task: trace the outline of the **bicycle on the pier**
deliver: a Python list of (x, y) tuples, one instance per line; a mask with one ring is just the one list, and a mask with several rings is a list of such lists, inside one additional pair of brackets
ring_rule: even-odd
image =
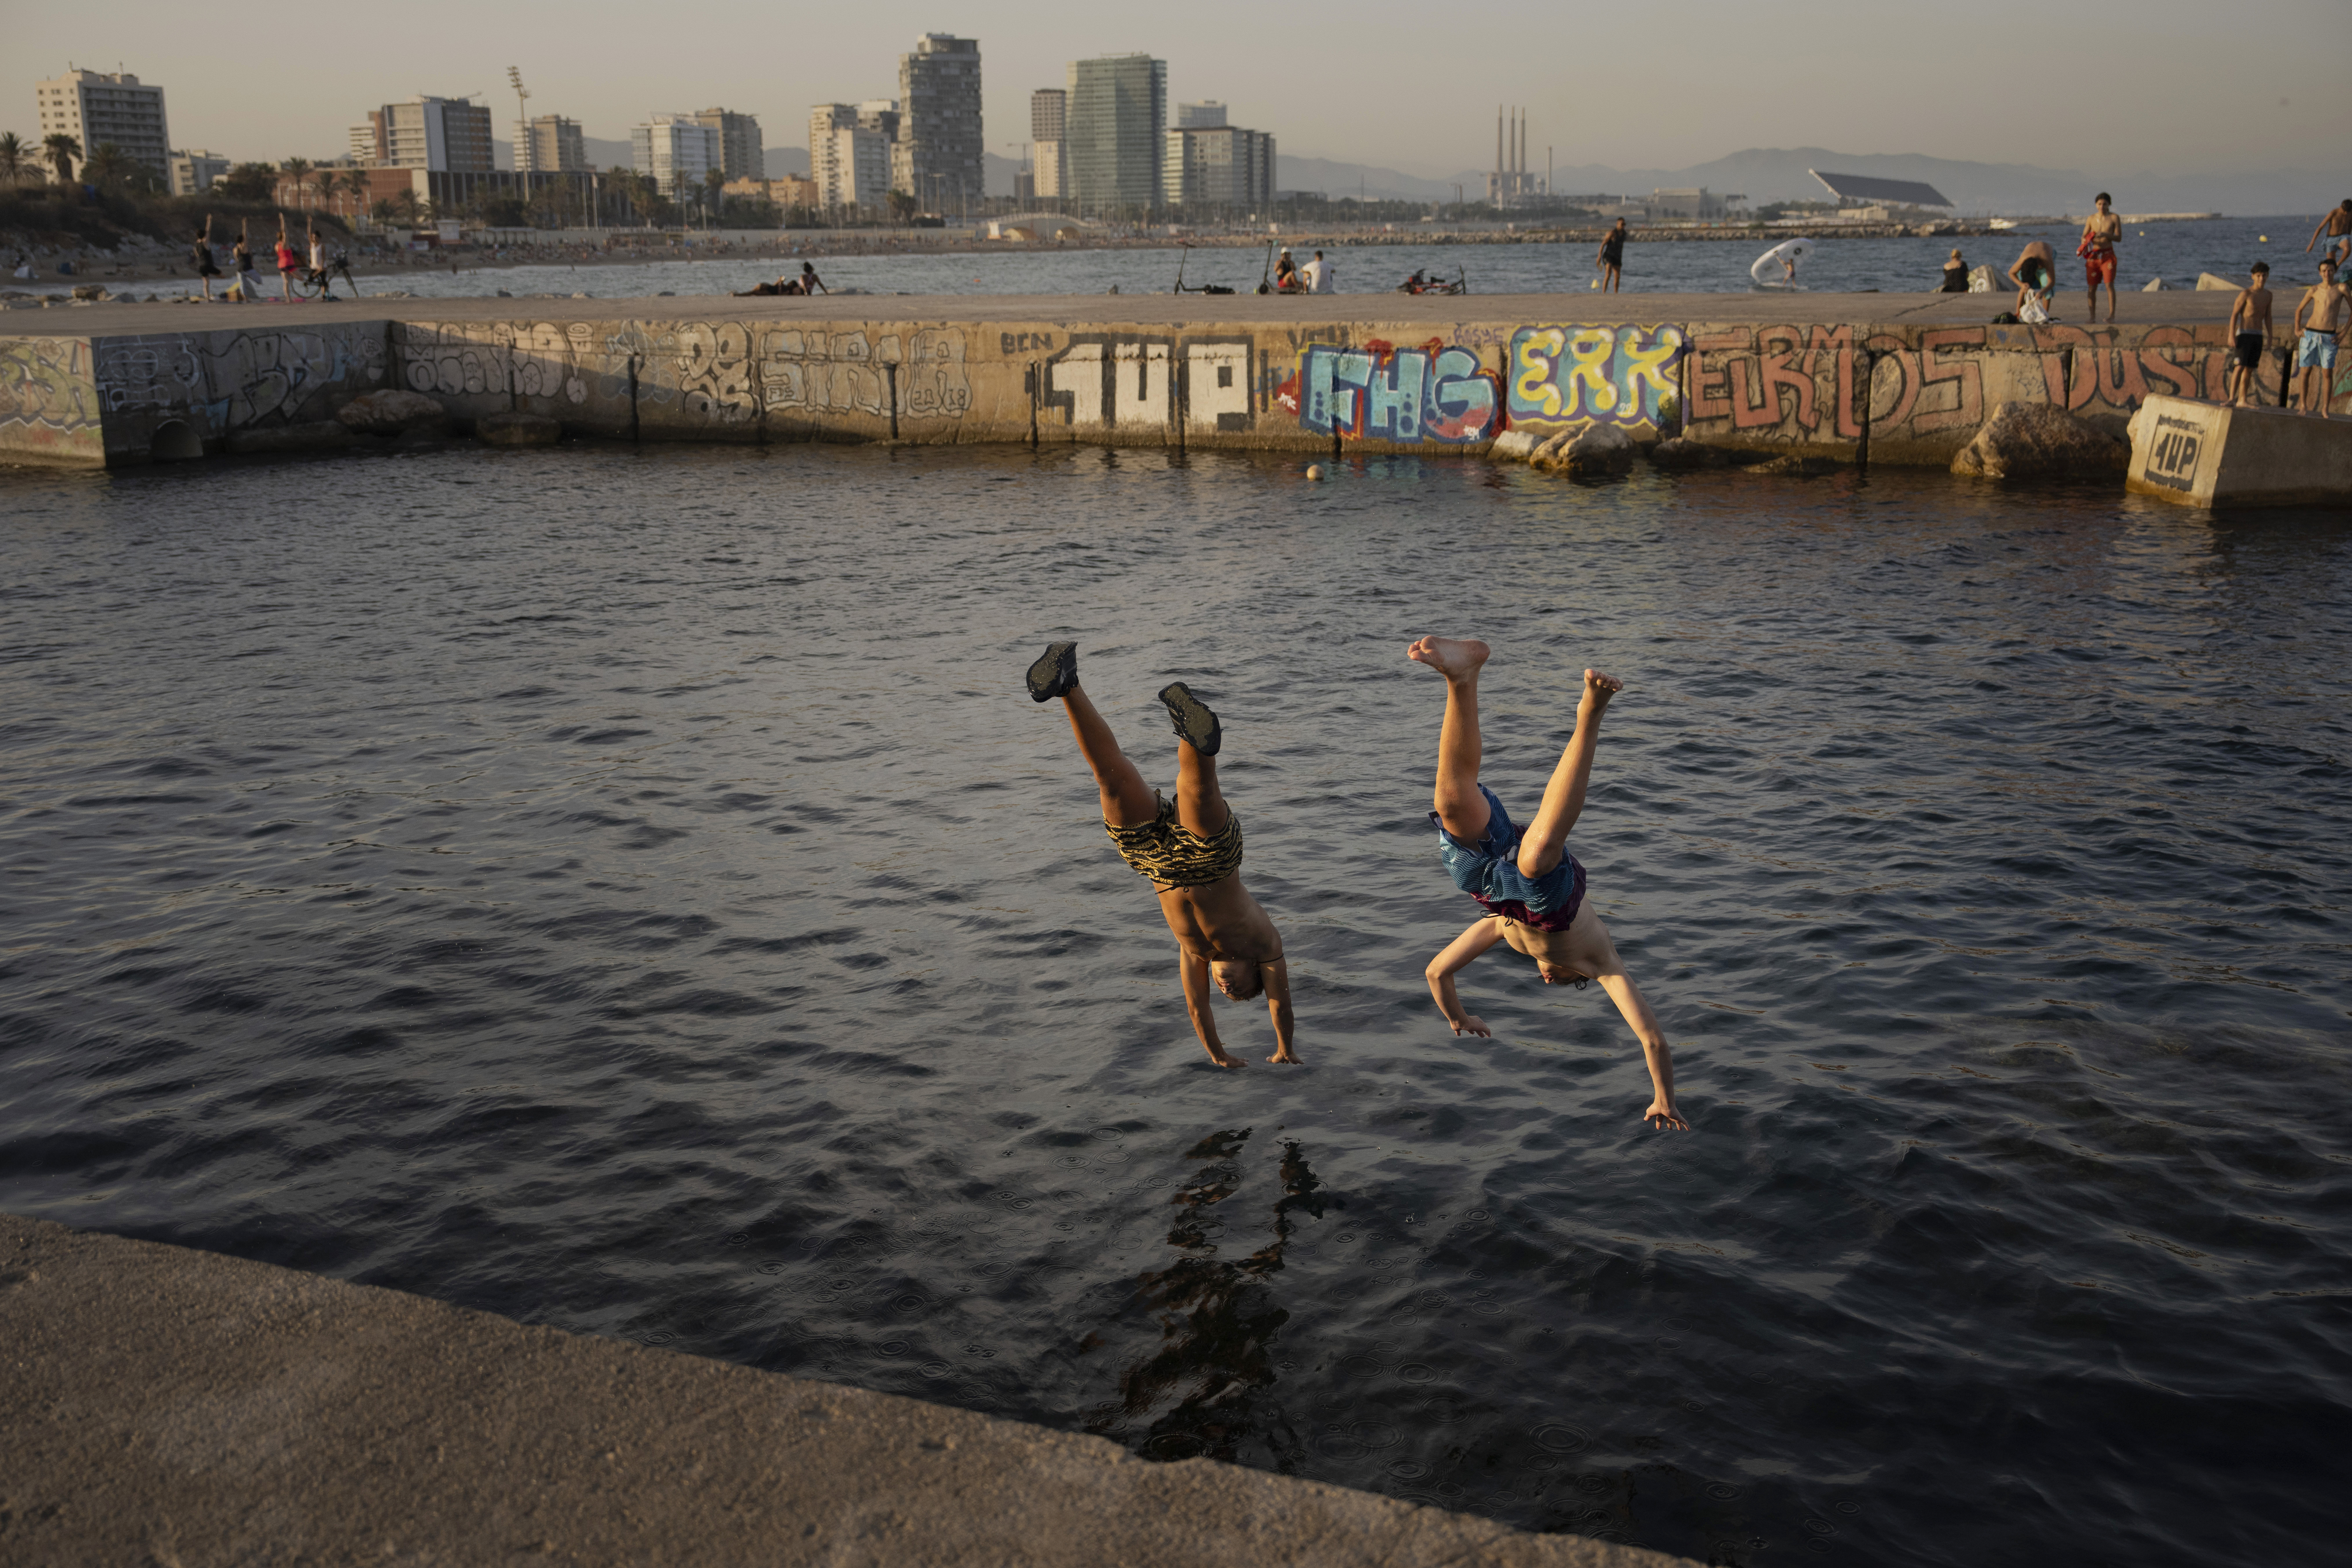
[(297, 294), (305, 300), (315, 298), (331, 300), (336, 298), (331, 291), (334, 278), (339, 276), (349, 285), (352, 298), (357, 298), (361, 292), (352, 271), (347, 254), (338, 251), (332, 255), (323, 268), (305, 268), (296, 281), (295, 287)]

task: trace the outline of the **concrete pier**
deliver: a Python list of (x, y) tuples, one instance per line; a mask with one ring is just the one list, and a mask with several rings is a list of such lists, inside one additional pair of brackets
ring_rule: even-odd
[(633, 440), (1060, 443), (1327, 452), (1480, 453), (1507, 429), (1548, 435), (1601, 423), (1647, 440), (1679, 409), (1687, 433), (1709, 443), (1850, 461), (1947, 465), (1995, 405), (2009, 400), (2057, 405), (2118, 435), (2149, 395), (2218, 400), (2227, 373), (2226, 298), (2184, 291), (2126, 298), (2122, 325), (1996, 326), (2008, 295), (1237, 296), (362, 300), (328, 305), (127, 305), (10, 314), (0, 325), (0, 460), (121, 464), (223, 451), (238, 433), (325, 421), (352, 397), (390, 387), (429, 393), (461, 424), (499, 412), (542, 413), (579, 435)]
[(48, 1565), (298, 1563), (825, 1564), (1187, 1568), (1455, 1564), (1481, 1568), (1697, 1568), (1689, 1560), (1582, 1537), (1530, 1535), (1470, 1516), (1197, 1458), (1164, 1465), (1138, 1459), (1113, 1443), (924, 1403), (543, 1328), (257, 1263), (0, 1215), (0, 1561)]
[(2126, 475), (2127, 489), (2184, 505), (2204, 507), (2352, 504), (2352, 417), (2324, 420), (2291, 412), (2152, 396), (2131, 422), (2132, 454)]

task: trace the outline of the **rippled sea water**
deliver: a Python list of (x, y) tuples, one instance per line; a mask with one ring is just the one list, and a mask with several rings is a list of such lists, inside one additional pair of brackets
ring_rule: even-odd
[[(0, 1207), (401, 1288), (536, 1321), (1108, 1435), (1154, 1458), (1214, 1457), (1730, 1563), (2308, 1563), (2330, 1552), (2347, 1412), (2347, 888), (2352, 886), (2352, 517), (2324, 511), (2208, 517), (2092, 490), (2013, 493), (1903, 471), (1811, 481), (1727, 474), (1583, 486), (1479, 462), (1370, 459), (1310, 486), (1292, 459), (1083, 450), (569, 448), (0, 477), (9, 541), (0, 593)], [(1486, 635), (1488, 782), (1531, 809), (1590, 663), (1623, 675), (1575, 845), (1601, 912), (1672, 1036), (1691, 1134), (1648, 1131), (1640, 1052), (1601, 995), (1549, 989), (1500, 947), (1464, 977), (1494, 1041), (1449, 1035), (1420, 968), (1471, 913), (1440, 870), (1423, 813), (1444, 689), (1402, 649), (1425, 631)], [(1181, 676), (1220, 707), (1249, 882), (1286, 936), (1307, 1067), (1274, 1070), (1262, 1009), (1223, 1009), (1244, 1073), (1218, 1073), (1192, 1040), (1154, 900), (1114, 856), (1059, 713), (1024, 700), (1021, 672), (1048, 637), (1077, 638), (1087, 683), (1156, 782), (1173, 775), (1156, 687)]]

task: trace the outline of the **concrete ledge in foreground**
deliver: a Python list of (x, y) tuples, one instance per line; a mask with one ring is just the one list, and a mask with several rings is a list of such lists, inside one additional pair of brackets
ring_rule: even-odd
[(390, 1291), (342, 1283), (240, 1260), (0, 1215), (0, 1561), (58, 1565), (284, 1563), (1102, 1565), (1446, 1564), (1572, 1568), (1696, 1568), (1686, 1560), (1578, 1537), (1528, 1535), (1475, 1518), (1204, 1460), (1150, 1464), (1111, 1443), (910, 1400), (520, 1323)]

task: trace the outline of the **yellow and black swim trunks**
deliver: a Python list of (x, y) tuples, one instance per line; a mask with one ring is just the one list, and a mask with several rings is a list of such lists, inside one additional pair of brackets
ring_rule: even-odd
[(1184, 828), (1179, 821), (1174, 803), (1160, 793), (1158, 815), (1152, 822), (1126, 828), (1104, 824), (1123, 860), (1159, 891), (1213, 883), (1237, 871), (1244, 858), (1244, 841), (1236, 813), (1227, 805), (1227, 825), (1215, 835), (1204, 838)]

